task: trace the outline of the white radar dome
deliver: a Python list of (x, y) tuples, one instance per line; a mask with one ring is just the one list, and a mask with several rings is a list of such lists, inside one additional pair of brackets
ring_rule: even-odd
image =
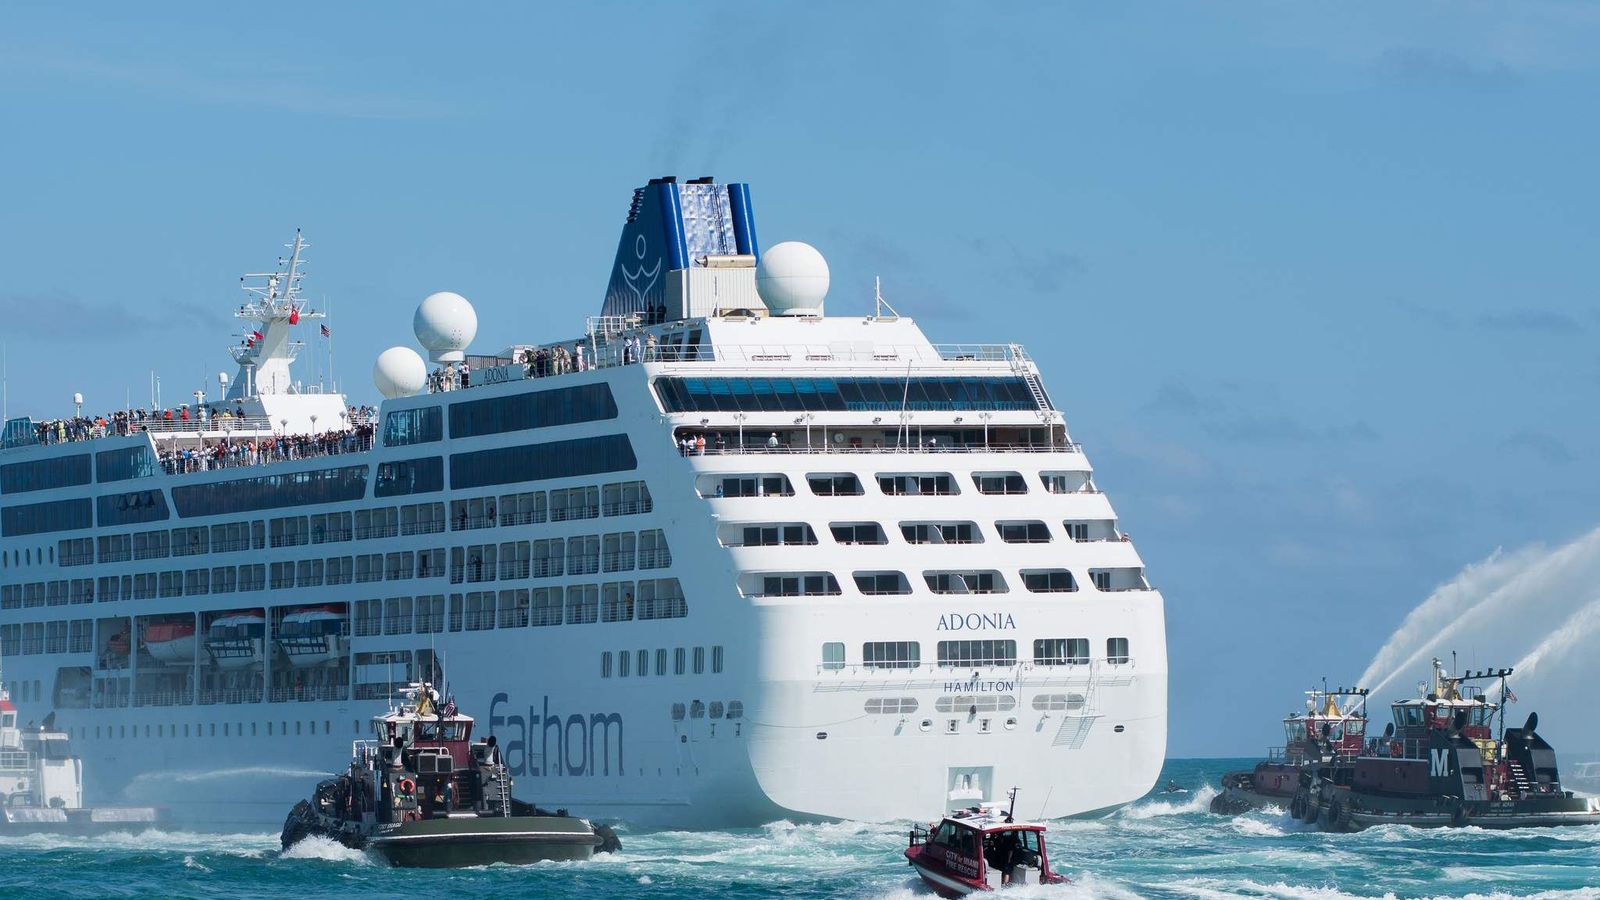
[(772, 246), (761, 254), (756, 273), (758, 293), (770, 312), (777, 316), (819, 316), (823, 314), (823, 304), (830, 285), (829, 267), (821, 254), (812, 246), (803, 242), (787, 241)]
[(416, 395), (424, 388), (427, 375), (426, 364), (419, 354), (407, 347), (397, 346), (384, 351), (377, 359), (373, 372), (373, 381), (380, 392), (387, 400)]
[(434, 362), (444, 363), (461, 362), (465, 357), (465, 350), (475, 337), (478, 323), (475, 311), (470, 303), (461, 295), (449, 291), (430, 294), (419, 304), (414, 317), (414, 334)]

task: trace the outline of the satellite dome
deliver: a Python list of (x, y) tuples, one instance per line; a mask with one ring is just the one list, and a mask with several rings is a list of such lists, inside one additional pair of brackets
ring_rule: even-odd
[(768, 248), (761, 254), (756, 273), (758, 293), (770, 312), (778, 316), (820, 316), (823, 312), (823, 303), (830, 284), (829, 268), (823, 256), (812, 246), (803, 242), (787, 241)]
[(414, 333), (421, 346), (428, 351), (432, 360), (440, 363), (461, 362), (465, 357), (464, 351), (475, 337), (478, 322), (473, 307), (463, 296), (452, 292), (437, 292), (428, 296), (419, 304), (414, 317)]
[(426, 365), (419, 354), (407, 347), (396, 346), (384, 351), (377, 359), (373, 372), (374, 384), (386, 399), (394, 399), (416, 395), (424, 388), (427, 375)]

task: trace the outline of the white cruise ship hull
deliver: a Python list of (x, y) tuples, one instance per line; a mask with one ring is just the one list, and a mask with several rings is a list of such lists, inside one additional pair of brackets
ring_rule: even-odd
[[(594, 817), (670, 827), (740, 826), (781, 819), (915, 820), (1017, 790), (1029, 818), (1099, 814), (1141, 797), (1157, 780), (1166, 745), (1167, 661), (1163, 601), (1019, 345), (936, 347), (907, 317), (823, 317), (820, 296), (787, 295), (788, 308), (764, 308), (744, 186), (658, 182), (636, 191), (605, 310), (582, 338), (475, 358), (469, 386), (435, 375), (426, 393), (389, 371), (372, 430), (349, 429), (342, 397), (288, 390), (293, 326), (321, 316), (298, 298), (299, 237), (287, 270), (239, 311), (255, 330), (233, 353), (242, 366), (229, 395), (244, 417), (108, 427), (7, 422), (0, 466), (0, 640), (11, 697), (39, 718), (52, 710), (82, 756), (89, 801), (166, 805), (177, 822), (274, 826), (317, 778), (339, 766), (396, 688), (417, 677), (441, 684), (501, 747), (520, 798)], [(217, 639), (177, 654), (144, 638), (179, 632)], [(418, 339), (445, 358), (447, 330), (430, 326)], [(309, 437), (285, 450), (283, 432)]]

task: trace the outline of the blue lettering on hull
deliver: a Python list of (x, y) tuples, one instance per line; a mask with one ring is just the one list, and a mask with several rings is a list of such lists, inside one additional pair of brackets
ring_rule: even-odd
[(565, 717), (551, 713), (549, 696), (542, 697), (542, 707), (529, 706), (525, 716), (500, 708), (510, 706), (509, 694), (497, 691), (490, 702), (489, 733), (497, 738), (505, 764), (512, 776), (585, 776), (620, 777), (623, 772), (623, 719), (619, 713), (571, 714)]

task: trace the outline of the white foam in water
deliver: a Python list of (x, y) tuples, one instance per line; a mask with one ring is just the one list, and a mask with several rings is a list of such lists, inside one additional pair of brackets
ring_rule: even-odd
[(363, 864), (372, 864), (374, 860), (364, 852), (353, 849), (325, 837), (314, 835), (304, 838), (281, 852), (280, 859), (317, 860)]
[(1138, 819), (1147, 819), (1208, 811), (1211, 801), (1219, 792), (1214, 786), (1206, 785), (1181, 802), (1144, 801), (1130, 805), (1118, 811), (1117, 815), (1125, 818)]

